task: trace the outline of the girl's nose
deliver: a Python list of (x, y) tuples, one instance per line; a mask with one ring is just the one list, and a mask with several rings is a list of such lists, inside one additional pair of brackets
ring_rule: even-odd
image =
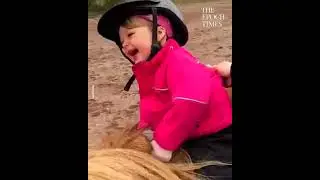
[(127, 48), (128, 44), (126, 40), (125, 39), (122, 43), (122, 48), (125, 49)]
[(127, 54), (128, 48), (128, 44), (127, 43), (123, 43), (122, 46), (122, 51), (126, 54)]

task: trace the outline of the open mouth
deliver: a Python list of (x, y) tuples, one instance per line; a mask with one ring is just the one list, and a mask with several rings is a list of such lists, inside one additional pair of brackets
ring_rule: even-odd
[(138, 52), (138, 50), (136, 49), (131, 49), (133, 50), (129, 50), (128, 53), (129, 56), (134, 57)]

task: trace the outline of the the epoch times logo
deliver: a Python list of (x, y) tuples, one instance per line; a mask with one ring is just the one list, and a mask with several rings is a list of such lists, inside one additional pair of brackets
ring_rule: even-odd
[(208, 28), (221, 27), (223, 26), (223, 22), (225, 18), (225, 15), (222, 13), (220, 13), (216, 12), (216, 9), (212, 7), (203, 7), (205, 8), (201, 8), (202, 16), (202, 25), (204, 28)]

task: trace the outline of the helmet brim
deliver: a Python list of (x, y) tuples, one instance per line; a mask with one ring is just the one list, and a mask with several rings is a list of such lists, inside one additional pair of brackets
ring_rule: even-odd
[[(120, 45), (119, 34), (118, 30), (120, 26), (128, 17), (139, 14), (151, 14), (152, 12), (151, 10), (152, 4), (149, 4), (149, 6), (137, 6), (137, 4), (131, 3), (125, 3), (127, 4), (122, 4), (115, 6), (102, 15), (98, 23), (97, 29), (99, 34), (103, 37), (112, 41), (119, 45)], [(156, 7), (158, 13), (167, 17), (170, 21), (172, 25), (173, 31), (174, 36), (173, 37), (179, 44), (181, 46), (185, 45), (188, 40), (188, 31), (186, 25), (172, 12), (166, 8)]]

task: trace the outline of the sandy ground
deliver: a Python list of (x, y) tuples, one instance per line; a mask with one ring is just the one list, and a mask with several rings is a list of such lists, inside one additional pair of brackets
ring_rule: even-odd
[[(96, 27), (98, 19), (88, 19), (88, 111), (88, 149), (96, 148), (102, 135), (108, 132), (110, 127), (121, 127), (125, 122), (130, 121), (134, 122), (138, 121), (138, 95), (136, 82), (134, 83), (129, 92), (123, 91), (124, 86), (131, 75), (131, 64), (121, 54), (118, 48), (111, 42), (102, 38), (96, 31)], [(208, 2), (194, 3), (178, 5), (184, 15), (189, 31), (189, 40), (186, 46), (190, 51), (204, 63), (213, 65), (224, 60), (231, 61), (232, 45), (232, 9), (231, 0), (215, 0)], [(216, 17), (212, 13), (210, 23), (202, 22), (210, 17), (208, 14), (204, 14), (202, 8), (214, 8)], [(217, 27), (209, 27), (214, 21), (216, 22)]]

